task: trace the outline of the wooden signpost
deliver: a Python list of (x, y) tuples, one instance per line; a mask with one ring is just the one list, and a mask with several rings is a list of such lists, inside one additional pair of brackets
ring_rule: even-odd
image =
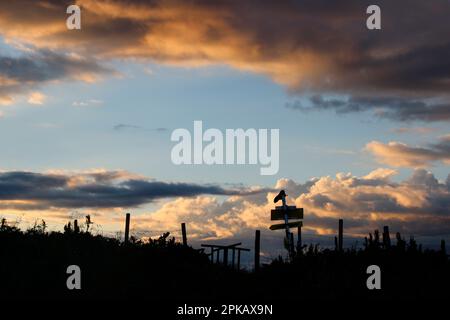
[(130, 213), (126, 213), (125, 230), (125, 234), (124, 239), (125, 243), (128, 243), (129, 241), (129, 237), (130, 221)]
[(286, 205), (286, 201), (285, 197), (287, 196), (284, 190), (281, 190), (279, 194), (275, 197), (274, 201), (275, 203), (282, 199), (283, 206), (276, 206), (275, 209), (271, 210), (271, 220), (284, 220), (284, 223), (280, 224), (275, 224), (270, 226), (270, 230), (276, 230), (285, 229), (285, 241), (287, 245), (288, 252), (291, 259), (293, 258), (295, 254), (293, 234), (289, 229), (293, 227), (298, 227), (299, 233), (299, 240), (301, 236), (300, 233), (301, 231), (302, 221), (297, 221), (289, 222), (289, 219), (303, 219), (303, 208), (298, 208), (295, 206), (290, 206)]
[(303, 219), (303, 208), (297, 208), (294, 206), (287, 206), (287, 210), (286, 210), (281, 206), (277, 206), (276, 209), (271, 210), (271, 220), (284, 220), (287, 213), (288, 219)]
[[(280, 224), (276, 224), (269, 226), (270, 230), (274, 230), (285, 229), (286, 227), (286, 224), (284, 223)], [(287, 225), (290, 228), (298, 227), (299, 226), (301, 227), (302, 225), (302, 221), (297, 221), (295, 222), (289, 222)]]
[(182, 240), (183, 246), (187, 246), (187, 241), (186, 224), (184, 223), (181, 224), (182, 234)]

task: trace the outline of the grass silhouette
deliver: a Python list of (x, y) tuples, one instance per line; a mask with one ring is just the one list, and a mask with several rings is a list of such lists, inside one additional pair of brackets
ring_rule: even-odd
[[(66, 225), (63, 232), (48, 232), (44, 220), (25, 231), (9, 225), (4, 218), (0, 226), (0, 296), (14, 299), (114, 299), (191, 300), (214, 301), (222, 299), (265, 299), (269, 300), (328, 299), (408, 299), (413, 298), (444, 299), (450, 287), (450, 263), (444, 251), (423, 250), (413, 239), (406, 241), (397, 233), (396, 245), (381, 241), (377, 231), (366, 239), (364, 248), (358, 249), (353, 248), (342, 251), (322, 249), (317, 246), (304, 246), (291, 263), (280, 258), (262, 266), (259, 272), (239, 271), (211, 263), (207, 255), (197, 250), (179, 243), (166, 232), (159, 238), (145, 242), (131, 237), (128, 243), (84, 231), (70, 223)], [(77, 265), (81, 267), (82, 290), (68, 290), (66, 286), (66, 268), (70, 265)], [(366, 286), (366, 268), (374, 264), (380, 266), (382, 290), (368, 290)]]

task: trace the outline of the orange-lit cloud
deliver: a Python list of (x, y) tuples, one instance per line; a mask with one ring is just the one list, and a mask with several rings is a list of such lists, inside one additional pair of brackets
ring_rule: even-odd
[[(447, 20), (450, 4), (446, 1), (390, 1), (380, 0), (378, 4), (383, 10), (383, 29), (379, 32), (372, 32), (365, 29), (366, 9), (370, 2), (351, 0), (331, 4), (326, 0), (292, 1), (213, 1), (159, 1), (79, 0), (75, 2), (82, 7), (82, 30), (66, 30), (64, 13), (69, 1), (28, 1), (22, 0), (0, 4), (0, 32), (10, 44), (24, 42), (39, 48), (71, 52), (91, 59), (124, 58), (147, 60), (179, 66), (201, 66), (213, 64), (225, 64), (237, 69), (263, 74), (293, 91), (300, 92), (338, 93), (371, 100), (388, 96), (393, 100), (387, 102), (385, 115), (401, 120), (413, 118), (430, 121), (450, 119), (447, 112), (449, 103), (448, 88), (450, 69), (445, 61), (450, 54), (450, 43), (446, 41), (450, 28)], [(415, 112), (411, 115), (400, 104), (411, 104), (411, 100), (426, 105), (429, 115)], [(93, 81), (96, 74), (83, 74), (78, 78), (84, 81)], [(415, 13), (413, 20), (403, 13), (406, 5)], [(441, 103), (426, 104), (424, 99), (441, 97)]]
[(390, 131), (396, 133), (400, 134), (404, 134), (408, 133), (424, 135), (429, 134), (437, 130), (436, 128), (424, 127), (402, 127), (398, 128), (395, 128)]
[(396, 167), (406, 167), (419, 168), (431, 166), (434, 162), (442, 162), (450, 164), (450, 135), (442, 137), (438, 143), (428, 145), (423, 147), (417, 146), (409, 146), (406, 144), (398, 142), (390, 142), (386, 144), (376, 141), (372, 141), (366, 145), (366, 149), (373, 154), (379, 162)]
[[(116, 188), (110, 183), (122, 178), (128, 181), (128, 174), (124, 172), (95, 172), (78, 177), (62, 180), (76, 196), (68, 200), (47, 193), (41, 194), (39, 190), (27, 191), (27, 184), (23, 179), (23, 175), (3, 176), (0, 191), (0, 215), (16, 216), (31, 223), (38, 218), (47, 219), (60, 226), (70, 219), (77, 218), (83, 221), (85, 215), (90, 214), (98, 226), (98, 230), (122, 228), (124, 211), (134, 212), (132, 224), (134, 234), (142, 236), (155, 236), (168, 231), (178, 236), (180, 223), (185, 222), (188, 226), (190, 239), (198, 241), (232, 238), (237, 236), (251, 238), (255, 229), (267, 230), (274, 221), (270, 221), (270, 210), (276, 205), (272, 202), (276, 192), (253, 187), (256, 192), (228, 195), (226, 191), (220, 191), (220, 196), (204, 194), (218, 192), (207, 187), (185, 185), (183, 197), (178, 190), (169, 194), (170, 184), (161, 183), (153, 184), (150, 188), (144, 180), (140, 180), (145, 188), (126, 190)], [(391, 179), (397, 174), (393, 169), (378, 169), (362, 177), (340, 173), (334, 177), (323, 177), (311, 179), (305, 183), (298, 183), (289, 179), (280, 179), (273, 188), (277, 190), (285, 189), (288, 195), (288, 203), (305, 209), (304, 230), (308, 233), (323, 235), (335, 232), (337, 218), (344, 218), (347, 235), (359, 236), (388, 224), (393, 230), (416, 235), (437, 235), (450, 233), (450, 178), (445, 182), (439, 182), (431, 173), (424, 170), (416, 170), (410, 178), (401, 182), (395, 182)], [(39, 179), (41, 186), (61, 184), (61, 176), (42, 176), (30, 175), (28, 179)], [(6, 185), (9, 180), (14, 181), (15, 188), (20, 188), (25, 195), (34, 192), (36, 196), (25, 199), (11, 196), (14, 190)], [(89, 202), (83, 196), (82, 190), (98, 193), (95, 204), (90, 207)], [(155, 194), (166, 199), (155, 208), (150, 210), (144, 205), (154, 202)], [(98, 204), (105, 205), (110, 193), (114, 199), (105, 207)], [(144, 194), (144, 199), (137, 202), (135, 192), (140, 200)], [(172, 185), (177, 190), (181, 187)], [(98, 194), (103, 189), (103, 195)], [(198, 193), (192, 191), (194, 187)]]
[(46, 97), (45, 95), (39, 92), (32, 92), (29, 96), (27, 102), (30, 104), (36, 105), (40, 105), (44, 104)]
[(13, 98), (9, 96), (5, 95), (1, 96), (0, 97), (0, 105), (3, 106), (11, 105), (13, 102)]
[[(397, 173), (390, 169), (378, 169), (363, 177), (356, 177), (350, 174), (338, 174), (335, 178), (329, 177), (314, 178), (303, 185), (288, 179), (282, 179), (277, 182), (276, 189), (285, 189), (288, 195), (289, 203), (305, 209), (304, 231), (320, 235), (333, 235), (336, 231), (337, 219), (344, 218), (347, 235), (360, 236), (386, 225), (391, 226), (391, 231), (419, 235), (432, 235), (445, 234), (450, 231), (450, 214), (449, 207), (450, 183), (439, 183), (432, 174), (423, 170), (416, 171), (411, 178), (399, 183), (394, 182), (390, 179)], [(178, 235), (180, 223), (185, 222), (188, 226), (190, 239), (203, 241), (237, 237), (252, 237), (255, 229), (267, 230), (271, 223), (277, 223), (270, 220), (270, 210), (274, 207), (273, 198), (277, 193), (270, 192), (256, 196), (252, 199), (246, 196), (234, 196), (221, 201), (214, 197), (177, 198), (164, 204), (160, 209), (134, 217), (136, 229), (143, 234), (157, 235), (165, 230)]]

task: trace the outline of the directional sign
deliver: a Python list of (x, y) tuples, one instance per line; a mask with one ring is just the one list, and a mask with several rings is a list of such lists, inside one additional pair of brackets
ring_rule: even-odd
[[(271, 226), (270, 225), (270, 230), (274, 230), (285, 229), (286, 225), (286, 224), (282, 223), (284, 224), (275, 224)], [(302, 226), (302, 221), (297, 221), (295, 222), (291, 222), (287, 224), (290, 228), (301, 226)]]
[(303, 219), (303, 208), (297, 208), (294, 206), (288, 206), (286, 211), (283, 207), (276, 207), (276, 209), (272, 210), (271, 211), (271, 220), (284, 220), (287, 211), (288, 219)]
[[(296, 209), (296, 208), (295, 204), (294, 206), (286, 206), (288, 210)], [(275, 209), (278, 210), (284, 210), (284, 207), (282, 206), (276, 206)]]

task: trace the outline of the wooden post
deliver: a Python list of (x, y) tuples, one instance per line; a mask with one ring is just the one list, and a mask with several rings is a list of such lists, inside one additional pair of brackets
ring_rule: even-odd
[(76, 218), (74, 221), (74, 232), (77, 233), (79, 232), (78, 222)]
[(302, 231), (301, 233), (302, 226), (298, 226), (297, 229), (298, 233), (297, 248), (297, 253), (300, 254), (301, 254), (302, 248)]
[(240, 262), (241, 250), (238, 250), (237, 265), (237, 270), (240, 270)]
[(129, 239), (129, 235), (130, 219), (130, 213), (128, 213), (126, 214), (125, 231), (125, 237), (124, 239), (125, 243), (128, 243)]
[(290, 239), (289, 243), (290, 247), (289, 252), (290, 250), (290, 255), (291, 259), (294, 258), (295, 252), (294, 247), (295, 249), (294, 242), (294, 236), (293, 232), (291, 232), (289, 233)]
[(260, 263), (260, 230), (256, 230), (255, 235), (255, 255), (254, 268), (255, 272), (257, 272), (259, 271)]
[(383, 244), (385, 248), (389, 248), (391, 243), (390, 241), (389, 228), (388, 226), (384, 226), (383, 231)]
[(224, 251), (223, 256), (223, 263), (226, 267), (228, 264), (228, 248), (224, 248), (223, 251)]
[(235, 252), (236, 250), (234, 246), (232, 249), (232, 267), (234, 270), (235, 266)]
[(339, 224), (338, 241), (338, 251), (340, 251), (340, 253), (343, 249), (343, 219), (339, 219)]
[(183, 245), (186, 246), (187, 246), (187, 241), (186, 228), (186, 224), (184, 223), (181, 224), (182, 233), (182, 237)]
[(446, 246), (445, 241), (443, 238), (441, 241), (441, 251), (445, 256), (446, 252)]

